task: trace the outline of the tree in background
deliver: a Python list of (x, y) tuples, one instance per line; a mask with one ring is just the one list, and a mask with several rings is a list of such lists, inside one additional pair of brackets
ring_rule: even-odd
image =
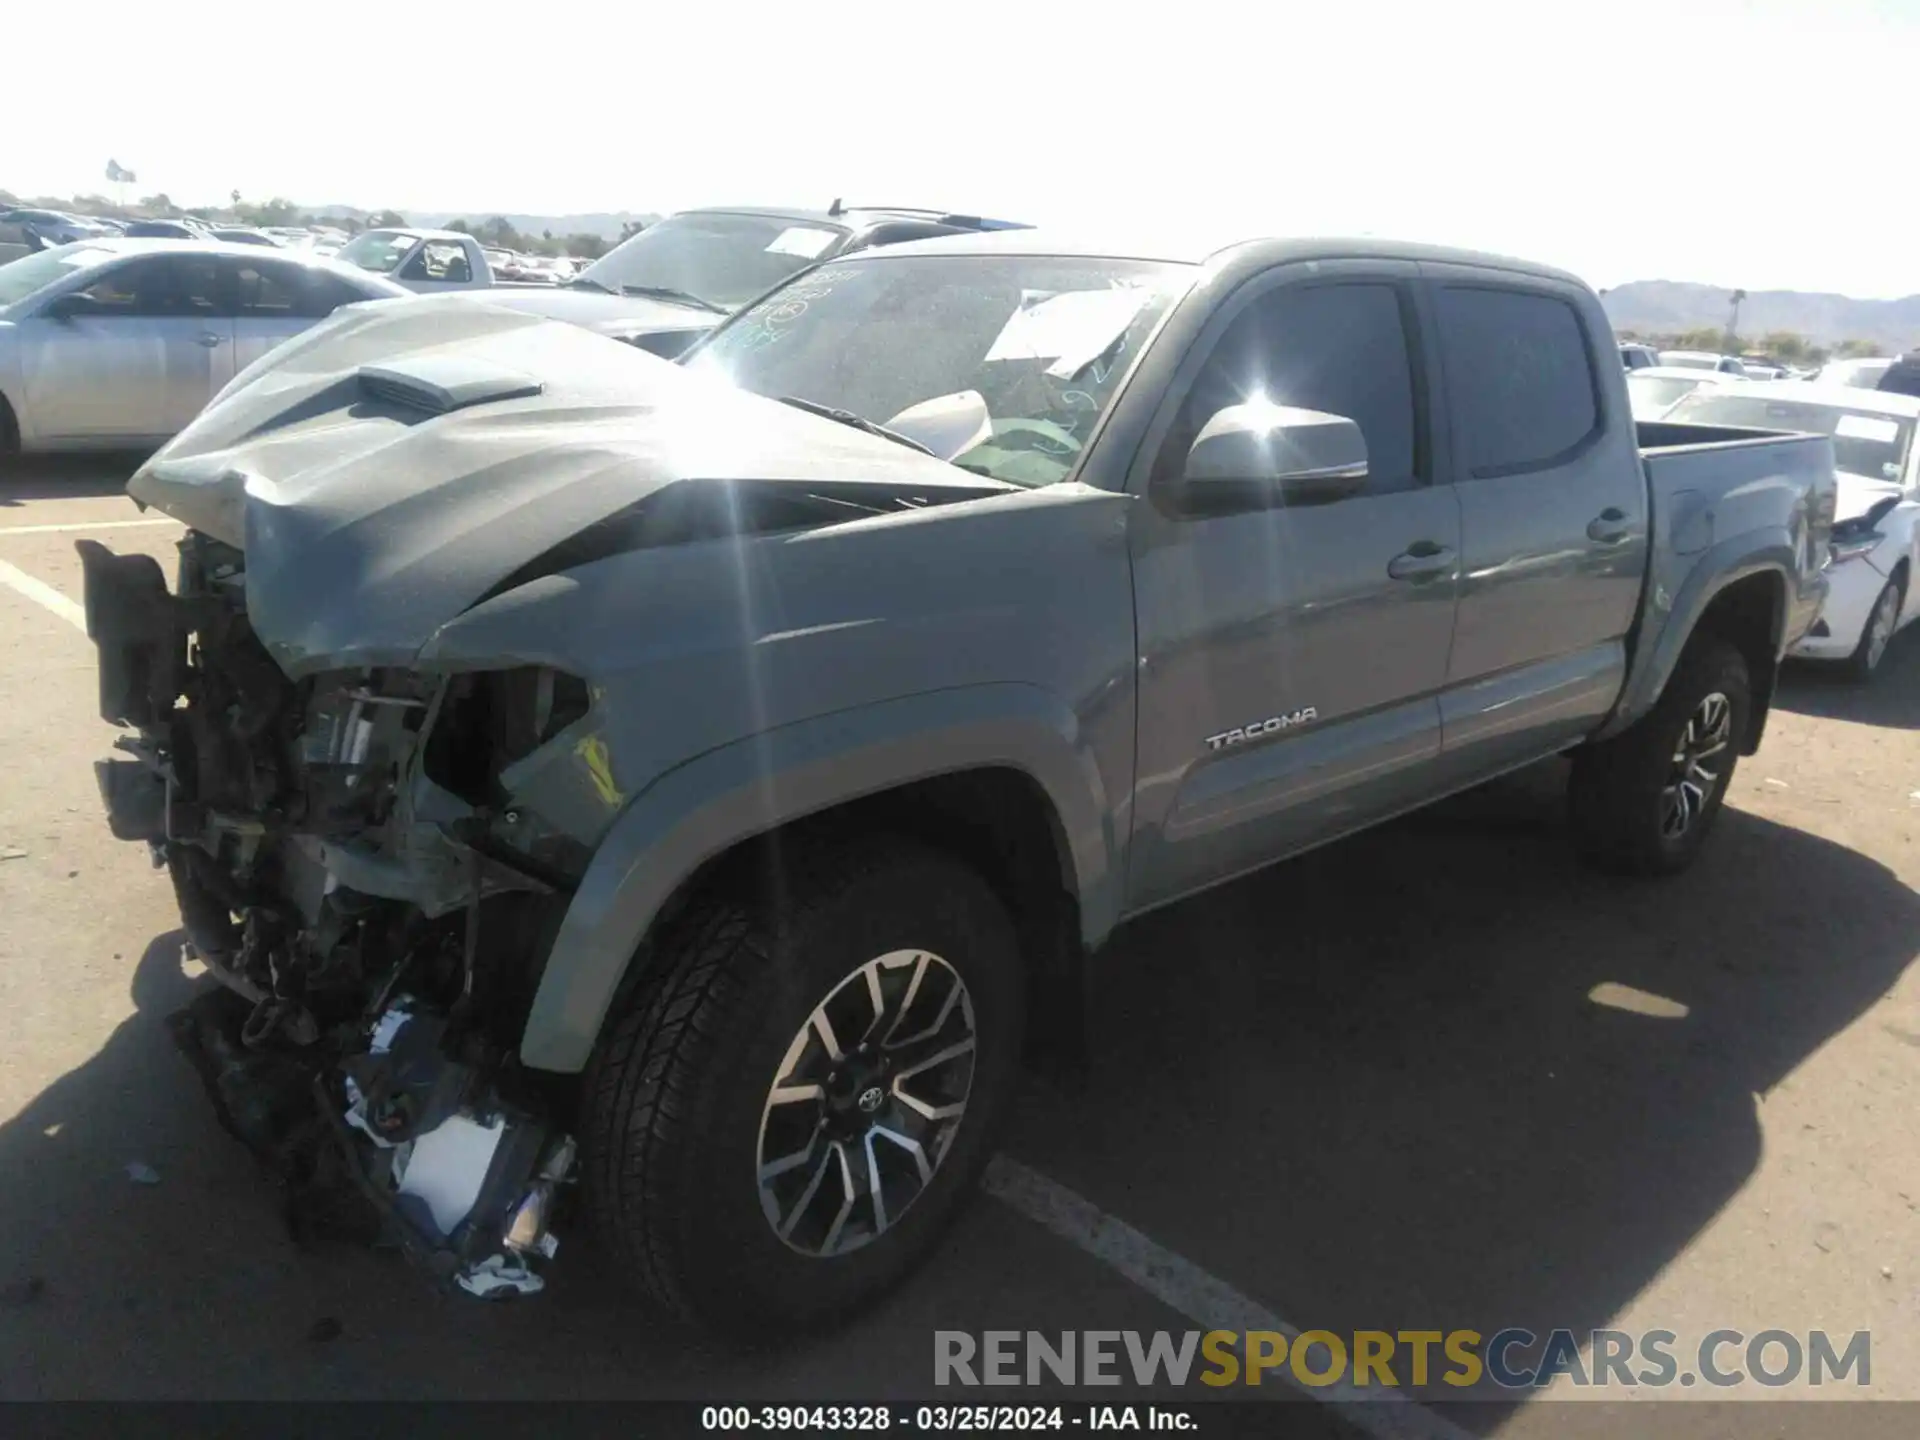
[(1698, 327), (1674, 335), (1665, 348), (1723, 353), (1721, 348), (1724, 342), (1731, 348), (1738, 345), (1738, 336), (1714, 327)]
[(1841, 342), (1834, 350), (1834, 355), (1839, 358), (1876, 358), (1883, 355), (1885, 348), (1873, 341), (1849, 339)]
[(1739, 348), (1738, 325), (1740, 307), (1747, 297), (1747, 291), (1737, 288), (1732, 291), (1729, 318), (1725, 333), (1725, 353), (1738, 353)]
[(1803, 365), (1813, 363), (1820, 352), (1807, 338), (1793, 332), (1777, 331), (1766, 334), (1760, 341), (1758, 347), (1760, 352), (1790, 365)]
[(371, 214), (366, 218), (365, 227), (371, 229), (403, 227), (408, 223), (405, 216), (391, 209), (384, 209)]

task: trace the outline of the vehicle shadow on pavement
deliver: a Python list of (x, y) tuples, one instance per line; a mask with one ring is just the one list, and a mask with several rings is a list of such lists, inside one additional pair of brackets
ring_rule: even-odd
[(1894, 637), (1873, 680), (1865, 684), (1854, 683), (1834, 668), (1802, 663), (1785, 666), (1774, 702), (1776, 708), (1798, 714), (1900, 729), (1920, 728), (1920, 624), (1912, 624)]
[(122, 493), (130, 477), (145, 457), (138, 454), (107, 454), (91, 453), (83, 455), (48, 455), (13, 460), (13, 469), (0, 468), (0, 508), (16, 507), (30, 501), (105, 497)]
[[(1147, 918), (1095, 964), (1091, 1064), (1079, 1094), (1031, 1084), (1006, 1147), (1306, 1330), (1602, 1328), (1686, 1247), (1757, 1168), (1767, 1092), (1886, 992), (1920, 949), (1920, 898), (1881, 864), (1817, 837), (1730, 808), (1697, 868), (1673, 881), (1635, 883), (1592, 874), (1573, 859), (1563, 819), (1564, 762), (1554, 762)], [(1685, 1018), (1651, 1018), (1590, 999), (1606, 981), (1680, 1003)]]

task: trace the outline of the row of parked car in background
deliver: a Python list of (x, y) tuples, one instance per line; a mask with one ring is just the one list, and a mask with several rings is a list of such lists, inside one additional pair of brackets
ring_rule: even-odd
[(1755, 357), (1653, 348), (1625, 341), (1620, 346), (1633, 418), (1651, 426), (1667, 422), (1825, 434), (1832, 438), (1839, 486), (1829, 572), (1830, 590), (1819, 619), (1794, 651), (1802, 657), (1840, 663), (1862, 681), (1877, 673), (1894, 633), (1920, 616), (1920, 588), (1912, 580), (1920, 565), (1920, 397), (1908, 377), (1916, 367), (1907, 359), (1838, 359), (1802, 372)]
[[(1017, 222), (908, 206), (849, 206), (837, 200), (825, 208), (718, 207), (681, 211), (640, 232), (592, 263), (528, 259), (455, 231), (409, 226), (383, 227), (352, 236), (306, 227), (259, 230), (213, 226), (192, 217), (118, 224), (48, 211), (7, 211), (0, 223), (32, 227), (42, 248), (0, 269), (0, 453), (161, 445), (257, 358), (343, 305), (440, 293), (586, 329), (668, 359), (677, 358), (729, 316), (800, 272), (867, 250), (932, 237), (1025, 228)], [(1893, 361), (1841, 360), (1802, 374), (1761, 357), (1669, 350), (1624, 341), (1619, 347), (1633, 419), (1810, 432), (1832, 437), (1841, 478), (1831, 599), (1797, 653), (1843, 662), (1863, 678), (1877, 671), (1893, 633), (1920, 614), (1920, 589), (1908, 579), (1920, 565), (1920, 399), (1874, 388), (1888, 379)]]
[[(283, 226), (252, 226), (218, 223), (187, 214), (126, 219), (86, 216), (35, 208), (18, 208), (0, 213), (0, 246), (12, 246), (29, 253), (54, 246), (115, 237), (147, 239), (207, 240), (308, 252), (324, 258), (336, 254), (354, 240), (345, 230), (325, 225)], [(499, 246), (484, 247), (490, 278), (517, 284), (560, 284), (576, 276), (591, 261), (573, 257), (527, 255)], [(395, 234), (454, 236), (457, 232), (401, 230), (363, 233), (390, 237)]]

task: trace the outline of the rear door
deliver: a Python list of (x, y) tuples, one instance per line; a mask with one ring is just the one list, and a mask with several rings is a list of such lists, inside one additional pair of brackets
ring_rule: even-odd
[(1354, 828), (1425, 798), (1425, 766), (1439, 751), (1438, 704), (1453, 626), (1460, 519), (1453, 491), (1438, 468), (1413, 290), (1414, 266), (1387, 262), (1323, 262), (1271, 271), (1226, 301), (1177, 377), (1168, 399), (1175, 416), (1154, 448), (1154, 481), (1176, 475), (1195, 433), (1219, 408), (1257, 398), (1345, 415), (1359, 424), (1367, 444), (1370, 476), (1363, 491), (1334, 502), (1199, 516), (1169, 512), (1151, 480), (1130, 524), (1139, 647), (1136, 805), (1128, 906), (1141, 909)]
[(233, 369), (237, 373), (313, 323), (315, 306), (306, 268), (283, 261), (224, 259), (221, 263), (227, 273), (235, 314)]
[(190, 423), (234, 373), (234, 346), (237, 306), (220, 258), (211, 255), (181, 254), (167, 258), (172, 278), (172, 302), (167, 324), (167, 375), (162, 401), (162, 435), (171, 436)]
[(1446, 767), (1462, 782), (1550, 753), (1584, 737), (1611, 708), (1625, 679), (1628, 632), (1638, 609), (1648, 556), (1648, 496), (1631, 417), (1620, 399), (1622, 386), (1601, 384), (1602, 364), (1618, 368), (1614, 343), (1589, 295), (1575, 286), (1516, 273), (1432, 264), (1421, 267), (1443, 359), (1464, 541), (1459, 610), (1441, 705)]

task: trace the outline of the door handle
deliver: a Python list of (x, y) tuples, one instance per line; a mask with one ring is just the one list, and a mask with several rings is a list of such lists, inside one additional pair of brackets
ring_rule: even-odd
[(1387, 571), (1389, 578), (1416, 583), (1424, 583), (1452, 573), (1454, 563), (1454, 550), (1429, 541), (1420, 541), (1388, 562)]
[(1617, 508), (1610, 507), (1589, 523), (1585, 532), (1591, 540), (1604, 544), (1616, 544), (1627, 538), (1630, 533), (1626, 514)]
[(204, 332), (196, 337), (197, 343), (204, 347), (211, 348), (223, 343), (224, 336), (209, 332)]

